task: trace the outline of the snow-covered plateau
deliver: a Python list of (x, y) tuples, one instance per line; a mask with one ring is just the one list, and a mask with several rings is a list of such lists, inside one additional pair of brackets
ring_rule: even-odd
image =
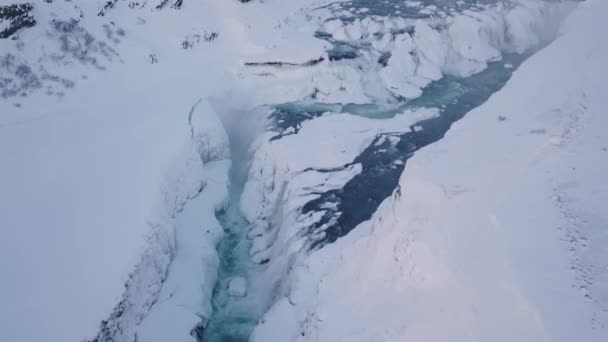
[(0, 311), (0, 341), (178, 342), (565, 341), (608, 342), (608, 186), (603, 178), (608, 172), (608, 86), (608, 40), (602, 28), (608, 4), (605, 0), (250, 0), (0, 0)]

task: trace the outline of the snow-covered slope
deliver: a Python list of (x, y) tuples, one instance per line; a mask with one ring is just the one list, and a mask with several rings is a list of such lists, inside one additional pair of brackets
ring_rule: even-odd
[(392, 196), (383, 202), (371, 220), (361, 224), (347, 236), (311, 255), (308, 260), (295, 266), (287, 296), (272, 307), (254, 333), (253, 341), (605, 341), (608, 336), (606, 246), (608, 189), (602, 179), (608, 168), (605, 110), (608, 105), (604, 85), (607, 74), (604, 64), (608, 57), (608, 41), (596, 34), (608, 5), (598, 0), (582, 3), (563, 27), (561, 36), (552, 44), (524, 63), (502, 90), (452, 128), (443, 140), (420, 151), (410, 160)]
[[(98, 7), (94, 2), (40, 1), (33, 6), (36, 26), (18, 31), (19, 39), (0, 40), (0, 54), (14, 62), (1, 64), (3, 99), (0, 103), (0, 199), (1, 233), (0, 264), (4, 274), (1, 284), (0, 341), (79, 341), (96, 336), (101, 320), (110, 320), (101, 328), (114, 334), (119, 329), (132, 339), (134, 329), (155, 302), (171, 261), (180, 255), (176, 250), (177, 228), (187, 225), (176, 218), (190, 198), (208, 198), (199, 207), (201, 223), (187, 223), (213, 232), (213, 239), (188, 239), (202, 247), (201, 253), (213, 252), (221, 231), (209, 218), (223, 201), (222, 184), (227, 182), (229, 150), (223, 127), (207, 100), (201, 100), (228, 79), (221, 71), (207, 68), (199, 73), (191, 72), (199, 62), (216, 65), (220, 51), (224, 61), (228, 61), (227, 42), (214, 44), (218, 51), (184, 50), (179, 44), (192, 28), (194, 13), (180, 27), (178, 19), (182, 12), (118, 11), (116, 15), (97, 16)], [(121, 26), (113, 42), (104, 32), (106, 25)], [(15, 76), (26, 76), (31, 82), (10, 81), (13, 71)], [(147, 56), (157, 50), (158, 63), (151, 64)], [(117, 54), (105, 59), (103, 49), (110, 48)], [(74, 15), (76, 5), (84, 15)], [(122, 328), (117, 326), (116, 317), (121, 317)], [(197, 281), (214, 282), (214, 277)], [(65, 18), (59, 26), (57, 18)], [(180, 62), (185, 68), (175, 68)]]

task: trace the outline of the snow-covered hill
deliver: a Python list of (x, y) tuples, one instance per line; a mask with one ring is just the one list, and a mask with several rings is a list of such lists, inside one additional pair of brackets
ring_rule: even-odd
[[(604, 341), (608, 336), (606, 279), (605, 194), (600, 178), (607, 166), (602, 128), (604, 61), (608, 44), (598, 31), (605, 6), (601, 0), (588, 0), (561, 26), (562, 19), (577, 6), (571, 1), (529, 0), (315, 1), (117, 0), (105, 1), (47, 0), (43, 1), (3, 0), (0, 6), (0, 267), (4, 275), (0, 284), (0, 341), (180, 342), (238, 340), (270, 341), (443, 341), (447, 340)], [(537, 54), (525, 60), (556, 37), (560, 37)]]

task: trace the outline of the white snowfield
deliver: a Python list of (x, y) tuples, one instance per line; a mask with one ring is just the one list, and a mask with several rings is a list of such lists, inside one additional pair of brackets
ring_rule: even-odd
[(253, 341), (605, 341), (608, 337), (608, 253), (607, 217), (608, 187), (602, 177), (608, 173), (607, 98), (605, 83), (607, 77), (608, 41), (597, 33), (603, 22), (608, 3), (596, 0), (582, 3), (563, 26), (559, 39), (524, 63), (505, 87), (455, 125), (444, 139), (418, 152), (408, 163), (400, 181), (400, 189), (384, 202), (371, 220), (362, 224), (345, 237), (313, 254), (305, 261), (295, 266), (288, 295), (274, 304), (253, 334)]
[[(396, 17), (342, 22), (325, 7), (330, 0), (200, 1), (184, 1), (181, 9), (153, 9), (161, 0), (142, 2), (141, 8), (120, 0), (97, 16), (108, 1), (33, 1), (37, 26), (19, 31), (19, 39), (0, 39), (0, 78), (25, 77), (0, 96), (0, 341), (86, 341), (99, 337), (99, 342), (194, 342), (193, 328), (209, 319), (218, 265), (216, 246), (224, 234), (215, 214), (229, 198), (229, 170), (236, 159), (229, 143), (234, 136), (259, 134), (254, 126), (236, 127), (256, 106), (297, 101), (315, 94), (318, 102), (345, 103), (394, 102), (394, 96), (416, 98), (430, 82), (448, 76), (467, 76), (480, 71), (505, 53), (524, 52), (553, 38), (559, 21), (572, 6), (529, 0), (513, 0), (511, 6), (489, 5), (464, 13), (446, 13), (411, 1), (412, 6), (437, 16), (409, 21)], [(386, 199), (373, 218), (333, 244), (311, 254), (302, 253), (299, 230), (320, 218), (297, 216), (302, 206), (321, 192), (340, 188), (361, 172), (361, 164), (349, 164), (379, 134), (404, 133), (418, 120), (437, 115), (435, 108), (407, 111), (384, 121), (334, 112), (303, 123), (298, 133), (269, 142), (270, 133), (260, 134), (251, 150), (251, 167), (240, 205), (251, 226), (251, 259), (259, 263), (271, 258), (263, 279), (234, 279), (234, 297), (260, 295), (262, 306), (274, 303), (251, 337), (256, 342), (317, 341), (607, 341), (608, 299), (606, 208), (608, 188), (600, 177), (608, 172), (604, 84), (608, 43), (600, 32), (608, 5), (601, 0), (587, 0), (567, 22), (558, 40), (524, 64), (504, 89), (454, 127), (446, 138), (410, 159), (400, 182), (401, 195)], [(328, 41), (313, 38), (317, 30), (331, 34), (334, 40), (365, 45), (358, 60), (328, 61)], [(247, 62), (305, 63), (321, 57), (325, 60), (309, 67), (242, 66)], [(390, 51), (386, 67), (376, 61)], [(310, 140), (323, 147), (310, 153)], [(41, 83), (31, 82), (32, 71)]]

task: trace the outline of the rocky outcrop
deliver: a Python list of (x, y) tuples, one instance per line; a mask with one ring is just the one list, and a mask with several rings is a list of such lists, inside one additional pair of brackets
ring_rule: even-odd
[(0, 6), (0, 39), (8, 39), (21, 29), (32, 27), (36, 25), (36, 21), (31, 13), (33, 10), (33, 5), (29, 3), (22, 3), (20, 4), (13, 4), (5, 6)]

